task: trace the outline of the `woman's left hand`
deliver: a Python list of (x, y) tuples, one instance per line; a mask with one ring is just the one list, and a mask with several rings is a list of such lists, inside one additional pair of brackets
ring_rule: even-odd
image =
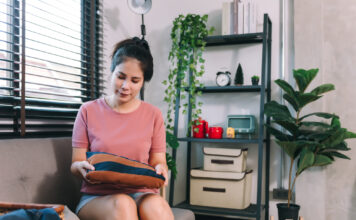
[(166, 166), (162, 164), (157, 164), (155, 167), (156, 173), (164, 176), (165, 177), (165, 181), (164, 185), (167, 186), (168, 184), (168, 170), (167, 166)]

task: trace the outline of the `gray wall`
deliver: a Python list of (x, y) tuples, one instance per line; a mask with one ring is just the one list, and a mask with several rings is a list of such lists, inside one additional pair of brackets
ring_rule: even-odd
[[(356, 2), (352, 0), (341, 0), (337, 1), (327, 0), (295, 0), (295, 64), (296, 68), (321, 68), (318, 77), (318, 83), (333, 83), (337, 90), (329, 93), (308, 111), (322, 111), (334, 113), (340, 116), (342, 125), (352, 131), (356, 131), (355, 101), (356, 91), (355, 87), (356, 77), (356, 72), (353, 67), (356, 62), (356, 28), (355, 24), (356, 16)], [(330, 166), (326, 168), (315, 168), (302, 174), (296, 184), (296, 195), (297, 203), (302, 206), (301, 213), (306, 219), (322, 219), (329, 220), (340, 219), (347, 220), (356, 219), (356, 173), (354, 169), (356, 166), (356, 140), (350, 140), (348, 143), (352, 150), (346, 153), (351, 159), (351, 161), (340, 159)]]

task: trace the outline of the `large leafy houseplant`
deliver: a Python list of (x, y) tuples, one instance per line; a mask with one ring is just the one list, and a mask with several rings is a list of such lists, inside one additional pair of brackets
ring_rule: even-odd
[[(173, 26), (171, 32), (172, 46), (169, 53), (170, 69), (168, 79), (161, 82), (166, 86), (164, 100), (168, 105), (166, 120), (165, 122), (166, 126), (167, 146), (171, 147), (175, 150), (179, 145), (176, 137), (174, 134), (174, 126), (173, 115), (175, 110), (176, 96), (178, 88), (189, 93), (188, 95), (182, 94), (180, 98), (184, 100), (188, 97), (188, 101), (183, 104), (183, 113), (186, 114), (189, 104), (191, 106), (192, 114), (192, 120), (197, 119), (201, 111), (202, 102), (198, 102), (198, 106), (196, 103), (196, 99), (197, 95), (201, 95), (201, 92), (197, 90), (204, 85), (198, 80), (204, 74), (204, 64), (205, 60), (202, 57), (202, 53), (205, 48), (205, 43), (204, 38), (213, 31), (212, 27), (209, 31), (206, 24), (208, 18), (207, 14), (202, 16), (193, 14), (188, 14), (185, 16), (180, 14), (173, 22)], [(175, 177), (177, 172), (175, 162), (170, 154), (167, 153), (167, 164), (173, 175)], [(191, 122), (188, 126), (191, 127)]]
[[(347, 146), (345, 139), (352, 138), (356, 138), (356, 134), (347, 130), (346, 128), (342, 128), (338, 115), (322, 112), (316, 112), (303, 115), (302, 110), (309, 104), (321, 98), (324, 93), (334, 90), (334, 85), (330, 84), (324, 84), (316, 87), (309, 92), (305, 91), (318, 73), (318, 69), (309, 69), (311, 70), (297, 69), (293, 74), (298, 90), (294, 90), (292, 86), (285, 81), (280, 79), (274, 81), (284, 92), (283, 98), (290, 106), (280, 104), (275, 101), (271, 101), (265, 104), (265, 115), (271, 117), (271, 124), (279, 125), (282, 129), (282, 131), (266, 124), (266, 126), (269, 132), (276, 138), (276, 142), (286, 153), (290, 158), (289, 180), (288, 189), (288, 207), (289, 207), (294, 186), (297, 178), (301, 173), (309, 168), (317, 166), (324, 166), (333, 163), (335, 158), (350, 159), (350, 158), (339, 152), (351, 150)], [(296, 172), (292, 180), (292, 169), (295, 162), (297, 163)], [(314, 120), (316, 119), (324, 119), (322, 120)]]

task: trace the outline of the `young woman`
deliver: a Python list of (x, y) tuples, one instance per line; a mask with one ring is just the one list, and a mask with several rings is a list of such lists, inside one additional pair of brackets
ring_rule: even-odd
[(152, 77), (153, 71), (153, 60), (147, 42), (136, 37), (118, 43), (113, 51), (111, 69), (111, 94), (106, 97), (84, 103), (79, 110), (74, 126), (72, 139), (73, 153), (71, 172), (84, 180), (81, 191), (83, 194), (76, 211), (80, 219), (84, 220), (91, 219), (103, 220), (108, 219), (112, 220), (117, 219), (125, 220), (138, 219), (144, 220), (149, 219), (153, 220), (162, 219), (169, 220), (174, 218), (168, 203), (158, 193), (158, 189), (139, 188), (132, 188), (115, 184), (104, 184), (97, 182), (90, 182), (85, 178), (87, 169), (94, 170), (93, 166), (86, 161), (86, 151), (111, 153), (149, 164), (155, 168), (157, 173), (163, 175), (166, 179), (165, 185), (168, 185), (166, 158), (165, 129), (162, 114), (158, 108), (139, 99), (137, 97), (145, 81), (149, 81)]

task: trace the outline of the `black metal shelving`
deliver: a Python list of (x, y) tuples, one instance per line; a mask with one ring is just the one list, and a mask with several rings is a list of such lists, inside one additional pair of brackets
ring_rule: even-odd
[[(186, 201), (173, 206), (174, 188), (174, 179), (172, 179), (170, 187), (169, 202), (171, 206), (192, 210), (194, 213), (199, 214), (217, 216), (244, 217), (257, 219), (261, 219), (261, 212), (265, 209), (265, 219), (268, 220), (269, 210), (269, 173), (270, 151), (270, 134), (264, 130), (264, 123), (259, 123), (258, 128), (258, 137), (253, 139), (204, 139), (192, 138), (191, 136), (178, 138), (181, 142), (187, 142), (187, 183)], [(243, 210), (219, 208), (190, 205), (189, 201), (190, 179), (191, 159), (191, 148), (193, 142), (225, 143), (248, 144), (253, 144), (258, 145), (258, 152), (257, 161), (258, 165), (257, 172), (257, 193), (256, 203)], [(269, 124), (271, 119), (264, 117), (264, 104), (271, 100), (271, 38), (272, 24), (267, 14), (264, 17), (263, 32), (237, 35), (211, 36), (206, 38), (207, 46), (218, 46), (244, 44), (251, 44), (262, 43), (262, 49), (261, 86), (230, 86), (226, 87), (210, 86), (203, 87), (200, 91), (203, 93), (259, 93), (260, 97), (260, 102), (259, 121)], [(174, 134), (178, 137), (178, 132), (179, 110), (181, 89), (178, 88), (176, 95)], [(262, 200), (262, 185), (264, 149), (266, 153), (265, 158), (265, 200), (263, 204)], [(188, 122), (191, 121), (191, 109), (189, 105), (188, 112)], [(172, 158), (176, 159), (176, 150), (173, 150)], [(186, 91), (189, 88), (181, 88)]]

